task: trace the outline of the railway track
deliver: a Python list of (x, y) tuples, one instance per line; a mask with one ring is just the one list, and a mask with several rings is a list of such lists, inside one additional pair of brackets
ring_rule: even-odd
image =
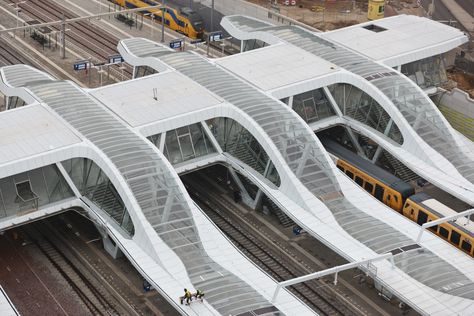
[[(110, 55), (118, 54), (117, 49), (118, 39), (109, 33), (85, 21), (81, 21), (74, 23), (68, 24), (69, 31), (66, 32), (66, 41), (73, 45), (75, 49), (82, 52), (85, 57), (89, 56), (99, 62), (103, 62), (107, 60)], [(41, 22), (48, 22), (61, 20), (63, 15), (67, 19), (78, 17), (79, 16), (62, 7), (59, 7), (58, 4), (49, 0), (38, 0), (34, 1), (29, 1), (18, 4), (22, 11), (30, 17)], [(132, 77), (132, 68), (126, 64), (124, 71), (125, 77), (128, 79)], [(121, 71), (116, 67), (112, 67), (111, 70), (117, 77), (121, 76)], [(52, 29), (59, 32), (59, 27), (53, 26)], [(8, 0), (12, 4), (16, 2), (12, 0)]]
[[(211, 219), (228, 237), (235, 245), (255, 263), (275, 279), (279, 282), (297, 277), (305, 274), (308, 272), (302, 271), (286, 260), (276, 251), (264, 243), (252, 232), (243, 228), (238, 222), (223, 211), (228, 208), (223, 200), (213, 196), (208, 192), (204, 192), (203, 186), (191, 180), (188, 176), (184, 181), (191, 189), (189, 192), (193, 199), (200, 205), (203, 210)], [(333, 292), (327, 288), (327, 284), (321, 280), (316, 280), (295, 285), (288, 288), (292, 292), (320, 315), (358, 315), (343, 303), (337, 299)]]
[(17, 51), (7, 43), (4, 39), (0, 38), (0, 67), (9, 65), (18, 64), (31, 64), (24, 58), (20, 58), (21, 54)]
[(71, 286), (75, 292), (90, 312), (94, 315), (122, 315), (124, 312), (117, 304), (110, 294), (105, 291), (103, 287), (99, 287), (93, 283), (88, 275), (74, 263), (64, 244), (55, 237), (53, 232), (49, 229), (45, 223), (39, 222), (24, 227), (23, 230), (29, 238), (48, 259), (57, 270)]

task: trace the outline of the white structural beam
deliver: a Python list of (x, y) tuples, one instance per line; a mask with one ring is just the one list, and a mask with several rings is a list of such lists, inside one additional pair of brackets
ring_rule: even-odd
[(335, 274), (335, 279), (334, 283), (337, 284), (337, 276), (338, 272), (358, 267), (363, 264), (386, 259), (390, 258), (392, 265), (392, 269), (395, 266), (392, 253), (387, 253), (375, 257), (345, 264), (320, 271), (303, 276), (281, 282), (277, 286), (273, 295), (272, 302), (276, 302), (275, 301), (281, 288), (308, 281), (314, 279), (320, 278), (327, 275)]
[(76, 197), (79, 198), (83, 197), (82, 196), (82, 195), (78, 189), (69, 175), (69, 174), (65, 169), (61, 162), (57, 162), (56, 165), (61, 174), (64, 178)]
[(417, 239), (417, 243), (421, 242), (422, 235), (426, 228), (432, 227), (450, 221), (455, 220), (458, 218), (466, 216), (467, 221), (469, 220), (469, 216), (474, 213), (474, 208), (459, 213), (454, 215), (448, 216), (432, 221), (423, 224), (420, 228), (420, 230)]

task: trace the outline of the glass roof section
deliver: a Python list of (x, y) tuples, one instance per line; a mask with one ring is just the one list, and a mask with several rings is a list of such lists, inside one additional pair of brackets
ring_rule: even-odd
[[(160, 60), (208, 89), (244, 112), (256, 122), (265, 132), (279, 151), (281, 155), (295, 176), (317, 197), (324, 202), (334, 215), (340, 226), (344, 229), (353, 237), (377, 253), (382, 253), (412, 245), (415, 242), (392, 227), (364, 213), (347, 200), (340, 190), (338, 183), (328, 162), (323, 154), (324, 149), (315, 142), (311, 131), (297, 119), (297, 114), (282, 103), (273, 99), (203, 58), (194, 54), (186, 52), (172, 53), (161, 55)], [(412, 271), (408, 265), (396, 264), (399, 268), (426, 285), (443, 292), (451, 293), (454, 287), (453, 280), (457, 280), (456, 284), (468, 287), (474, 287), (474, 283), (457, 269), (429, 251), (423, 250), (424, 257), (418, 257), (415, 252), (402, 253), (412, 260), (426, 269), (422, 271)], [(436, 280), (424, 280), (425, 271), (439, 271), (440, 267), (450, 272)], [(474, 300), (474, 293), (469, 291), (460, 295)]]
[[(65, 81), (42, 80), (30, 83), (26, 81), (32, 74), (32, 69), (22, 66), (12, 66), (23, 69), (23, 84), (42, 102), (46, 104), (102, 151), (113, 163), (125, 180), (148, 221), (162, 240), (179, 256), (186, 268), (193, 286), (204, 291), (208, 302), (223, 315), (237, 314), (271, 306), (269, 302), (245, 282), (213, 261), (205, 251), (200, 239), (191, 211), (191, 207), (185, 199), (185, 194), (178, 185), (179, 178), (167, 166), (153, 148), (151, 143), (144, 140), (130, 130), (125, 125), (92, 99), (73, 83)], [(220, 294), (232, 292), (232, 296)]]
[(452, 163), (461, 174), (470, 182), (474, 183), (474, 161), (472, 156), (468, 156), (459, 148), (450, 131), (450, 127), (442, 119), (434, 104), (412, 81), (390, 68), (374, 62), (366, 57), (355, 53), (343, 47), (325, 40), (316, 34), (294, 26), (274, 26), (268, 27), (267, 23), (259, 22), (265, 26), (259, 27), (255, 20), (241, 16), (227, 17), (237, 28), (243, 31), (259, 31), (268, 33), (296, 46), (364, 78), (376, 87), (397, 107), (408, 123), (423, 140)]

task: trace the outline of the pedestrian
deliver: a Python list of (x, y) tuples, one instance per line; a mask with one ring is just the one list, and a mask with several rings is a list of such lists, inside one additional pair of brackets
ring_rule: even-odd
[(197, 289), (195, 294), (194, 295), (196, 299), (200, 299), (202, 303), (205, 294), (204, 293), (204, 292), (198, 289)]
[(184, 290), (185, 294), (184, 293), (184, 298), (186, 301), (186, 305), (190, 305), (190, 303), (192, 299), (192, 295), (190, 291), (185, 288)]

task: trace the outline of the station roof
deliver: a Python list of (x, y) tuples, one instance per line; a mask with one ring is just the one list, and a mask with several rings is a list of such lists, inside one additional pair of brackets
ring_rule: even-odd
[(400, 15), (392, 17), (360, 24), (320, 34), (321, 36), (344, 46), (362, 54), (376, 61), (382, 61), (390, 66), (396, 66), (438, 54), (456, 47), (464, 43), (467, 39), (464, 33), (457, 29), (441, 23), (425, 18), (409, 15)]
[[(210, 296), (203, 305), (207, 311), (198, 313), (199, 315), (219, 313), (224, 315), (252, 313), (256, 314), (264, 308), (269, 310), (268, 315), (279, 315), (287, 310), (289, 314), (310, 314), (310, 309), (290, 295), (276, 307), (268, 298), (268, 289), (263, 290), (259, 286), (264, 280), (272, 289), (277, 285), (258, 269), (253, 268), (240, 273), (243, 266), (249, 267), (249, 263), (237, 265), (237, 261), (225, 262), (229, 257), (228, 249), (236, 250), (226, 239), (223, 245), (212, 241), (217, 238), (215, 228), (206, 217), (199, 216), (200, 212), (179, 183), (179, 178), (170, 165), (164, 162), (164, 156), (149, 142), (145, 140), (85, 91), (70, 81), (50, 80), (28, 81), (28, 76), (39, 72), (30, 67), (22, 65), (0, 67), (3, 72), (3, 83), (0, 88), (18, 93), (25, 90), (53, 111), (86, 139), (107, 159), (107, 163), (112, 170), (108, 175), (116, 177), (114, 182), (136, 227), (141, 226), (141, 234), (134, 234), (135, 242), (156, 259), (153, 265), (148, 267), (152, 272), (158, 266), (166, 267), (168, 275), (173, 275), (174, 279), (173, 289), (167, 284), (159, 284), (168, 291), (168, 296), (177, 297), (174, 284), (190, 284), (206, 292), (217, 288), (224, 292), (232, 292), (235, 300), (222, 299), (218, 296)], [(203, 231), (212, 237), (210, 241), (202, 234)], [(237, 251), (238, 259), (248, 261)], [(12, 81), (19, 82), (19, 86), (14, 85)], [(203, 229), (203, 220), (208, 226)], [(22, 75), (25, 80), (19, 80)], [(195, 98), (191, 91), (187, 91)]]
[(4, 316), (7, 316), (20, 315), (11, 301), (2, 287), (0, 285), (0, 314)]
[[(232, 72), (222, 69), (219, 61), (210, 61), (191, 53), (161, 52), (151, 58), (147, 56), (147, 60), (121, 48), (127, 46), (129, 40), (123, 40), (118, 46), (126, 60), (136, 62), (136, 65), (158, 65), (173, 69), (189, 77), (220, 97), (253, 120), (262, 131), (263, 138), (274, 145), (266, 148), (279, 171), (288, 172), (285, 177), (293, 179), (291, 195), (295, 199), (302, 199), (295, 192), (303, 196), (308, 209), (320, 212), (317, 216), (297, 215), (294, 207), (288, 207), (297, 222), (320, 235), (325, 227), (338, 230), (340, 234), (332, 232), (326, 235), (331, 241), (331, 247), (337, 248), (345, 256), (356, 256), (361, 254), (366, 259), (372, 252), (379, 253), (392, 252), (396, 254), (395, 265), (407, 274), (403, 277), (391, 275), (380, 276), (394, 289), (414, 305), (433, 314), (467, 310), (473, 306), (474, 284), (472, 277), (472, 260), (435, 237), (429, 243), (429, 249), (416, 250), (428, 244), (425, 240), (419, 245), (414, 241), (420, 227), (388, 209), (382, 211), (379, 204), (373, 202), (373, 198), (362, 194), (353, 188), (354, 184), (335, 171), (335, 167), (326, 165), (322, 149), (313, 139), (314, 135), (308, 132), (286, 107), (247, 83), (247, 77), (240, 81)], [(329, 56), (360, 67), (366, 64), (368, 60), (354, 53), (334, 45), (318, 37), (293, 28), (276, 27), (256, 31), (263, 37), (268, 32), (290, 39), (309, 52), (321, 52), (323, 57)], [(235, 16), (228, 19), (236, 24), (237, 31), (248, 30), (253, 20)], [(388, 68), (369, 61), (370, 71)], [(451, 265), (441, 253), (451, 252), (453, 260)], [(278, 163), (287, 164), (289, 172), (278, 167)], [(315, 217), (322, 220), (314, 229)], [(281, 201), (283, 206), (290, 197), (282, 197)], [(295, 146), (290, 151), (282, 143)], [(308, 190), (315, 198), (305, 195)], [(349, 242), (348, 234), (356, 244)], [(433, 270), (439, 274), (433, 278)], [(327, 214), (325, 209), (321, 204), (327, 206)], [(288, 142), (280, 142), (281, 138)]]
[[(176, 72), (163, 72), (138, 79), (100, 88), (91, 92), (92, 95), (118, 115), (125, 121), (133, 127), (137, 127), (195, 111), (221, 103), (222, 101), (194, 81), (183, 75)], [(156, 87), (156, 101), (153, 92)]]
[(59, 148), (81, 142), (81, 139), (77, 136), (64, 124), (39, 103), (35, 105), (29, 106), (3, 112), (0, 113), (0, 132), (2, 136), (0, 139), (0, 164), (28, 157)]
[(340, 69), (336, 65), (303, 50), (293, 45), (282, 43), (280, 44), (268, 46), (263, 48), (225, 57), (217, 60), (218, 64), (245, 79), (251, 82), (261, 89), (266, 91), (275, 89), (292, 84), (296, 82), (319, 77), (336, 72)]

